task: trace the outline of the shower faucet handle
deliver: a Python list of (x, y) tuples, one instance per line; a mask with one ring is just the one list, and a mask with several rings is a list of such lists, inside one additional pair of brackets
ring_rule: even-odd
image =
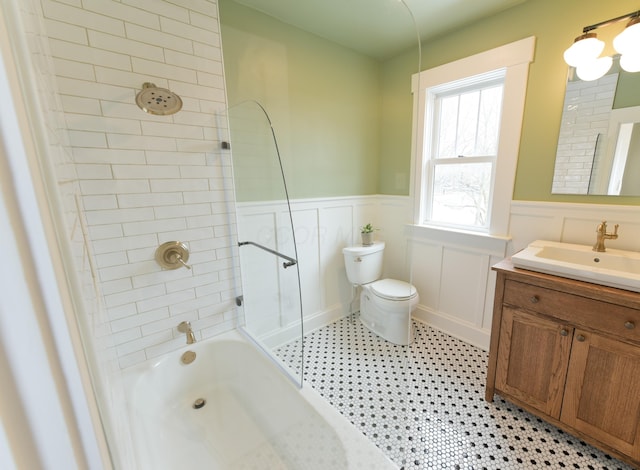
[(158, 247), (155, 253), (155, 258), (158, 264), (164, 268), (172, 270), (177, 268), (184, 267), (190, 270), (191, 266), (187, 264), (189, 257), (189, 253), (188, 249), (184, 243), (177, 241), (171, 241), (164, 243)]

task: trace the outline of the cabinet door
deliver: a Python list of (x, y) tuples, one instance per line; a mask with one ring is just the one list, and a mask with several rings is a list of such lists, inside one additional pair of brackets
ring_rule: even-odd
[(561, 419), (574, 428), (585, 433), (635, 459), (640, 461), (640, 348), (595, 334), (576, 330), (575, 334), (567, 379), (567, 383)]
[(496, 371), (496, 388), (554, 418), (559, 418), (573, 332), (572, 328), (557, 322), (541, 318), (504, 306), (502, 320)]

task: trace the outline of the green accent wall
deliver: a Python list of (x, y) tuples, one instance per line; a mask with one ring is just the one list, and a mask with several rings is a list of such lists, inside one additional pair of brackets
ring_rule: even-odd
[[(220, 0), (220, 6), (226, 82), (230, 104), (246, 99), (261, 99), (272, 116), (275, 131), (283, 139), (281, 148), (287, 174), (296, 177), (290, 194), (294, 197), (315, 197), (374, 194), (408, 195), (410, 187), (412, 115), (411, 76), (419, 69), (417, 48), (381, 63), (236, 4), (231, 0)], [(530, 68), (517, 172), (513, 198), (519, 200), (640, 205), (640, 197), (551, 195), (551, 187), (567, 72), (562, 53), (582, 31), (582, 27), (638, 10), (637, 0), (617, 0), (613, 2), (598, 0), (529, 0), (517, 6), (422, 44), (421, 71), (530, 36), (536, 36), (535, 58)]]
[[(290, 196), (296, 198), (323, 197), (378, 194), (381, 101), (380, 96), (380, 65), (378, 61), (288, 25), (229, 0), (219, 2), (226, 86), (230, 108), (247, 100), (258, 100), (268, 113), (277, 139)], [(254, 195), (248, 185), (243, 185), (239, 195), (240, 200), (262, 199), (264, 193)]]

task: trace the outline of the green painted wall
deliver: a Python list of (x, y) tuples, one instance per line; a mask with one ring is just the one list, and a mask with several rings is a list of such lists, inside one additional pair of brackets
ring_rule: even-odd
[[(514, 199), (521, 200), (640, 205), (640, 197), (623, 197), (552, 195), (550, 191), (566, 81), (567, 67), (563, 60), (562, 53), (582, 31), (582, 27), (638, 10), (637, 0), (618, 0), (614, 2), (598, 0), (529, 0), (522, 4), (455, 32), (424, 44), (422, 48), (422, 70), (430, 68), (532, 35), (537, 37), (535, 57), (530, 70), (514, 194)], [(411, 105), (400, 91), (389, 91), (388, 88), (409, 87), (408, 81), (401, 83), (414, 67), (415, 50), (384, 64), (382, 73), (383, 95), (397, 99), (395, 106), (383, 105), (392, 109), (404, 107), (404, 112), (397, 111), (403, 122), (382, 127), (394, 131), (383, 135), (380, 169), (380, 191), (386, 194), (408, 194), (408, 188), (397, 189), (397, 178), (392, 174), (410, 166), (410, 142), (407, 138), (406, 125), (411, 122)]]
[[(220, 0), (223, 48), (229, 103), (233, 104), (246, 99), (260, 99), (269, 111), (279, 137), (287, 174), (296, 178), (290, 183), (292, 197), (313, 197), (373, 194), (408, 195), (410, 186), (412, 102), (409, 77), (418, 70), (418, 50), (411, 50), (390, 60), (380, 63), (238, 5), (231, 0)], [(535, 59), (531, 64), (514, 195), (514, 199), (521, 200), (640, 205), (640, 197), (621, 197), (554, 195), (550, 194), (567, 70), (561, 54), (585, 26), (637, 10), (637, 0), (529, 0), (520, 5), (422, 45), (421, 70), (427, 69), (533, 35), (537, 37)]]
[[(246, 100), (258, 100), (269, 113), (281, 153), (290, 196), (298, 198), (377, 194), (380, 135), (380, 62), (290, 26), (228, 0), (219, 2), (226, 84), (230, 108)], [(242, 201), (262, 197), (247, 190), (238, 195)]]

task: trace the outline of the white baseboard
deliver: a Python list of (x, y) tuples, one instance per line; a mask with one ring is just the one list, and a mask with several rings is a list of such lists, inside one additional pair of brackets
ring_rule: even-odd
[(490, 330), (481, 329), (469, 323), (463, 322), (459, 319), (433, 311), (419, 304), (413, 313), (413, 318), (448, 334), (483, 350), (488, 351), (490, 342)]

